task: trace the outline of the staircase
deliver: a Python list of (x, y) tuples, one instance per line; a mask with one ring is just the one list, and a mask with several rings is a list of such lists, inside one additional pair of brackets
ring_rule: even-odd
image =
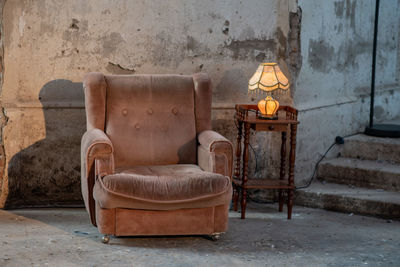
[(309, 187), (305, 189), (301, 189), (296, 192), (295, 204), (305, 206), (355, 214), (361, 214), (374, 216), (391, 219), (400, 219), (400, 139), (371, 137), (361, 134), (344, 139), (345, 143), (340, 145), (340, 152), (339, 157), (323, 160), (319, 165), (317, 173), (317, 180)]

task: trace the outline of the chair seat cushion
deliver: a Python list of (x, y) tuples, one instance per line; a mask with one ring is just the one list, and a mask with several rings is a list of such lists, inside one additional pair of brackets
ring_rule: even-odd
[(230, 201), (230, 197), (226, 196), (231, 190), (231, 183), (229, 177), (214, 173), (203, 171), (199, 166), (191, 164), (177, 164), (173, 165), (153, 166), (139, 166), (131, 168), (121, 168), (116, 170), (114, 174), (105, 176), (99, 179), (95, 186), (94, 195), (95, 199), (99, 202), (102, 208), (127, 208), (158, 209), (163, 210), (168, 209), (185, 208), (189, 203), (196, 204), (195, 207), (204, 207), (225, 204)]

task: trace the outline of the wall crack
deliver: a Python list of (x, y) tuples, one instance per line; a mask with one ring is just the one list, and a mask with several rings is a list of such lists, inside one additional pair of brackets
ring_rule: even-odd
[[(0, 110), (1, 108), (0, 117), (0, 175), (0, 208), (4, 207), (8, 194), (9, 190), (8, 189), (8, 181), (4, 174), (5, 174), (6, 158), (4, 147), (4, 128), (7, 124), (8, 118), (6, 115), (6, 111), (3, 106), (3, 103), (0, 103)], [(0, 96), (2, 92), (4, 76), (4, 67), (5, 69), (4, 62), (4, 34), (3, 21), (4, 15), (3, 17), (4, 7), (7, 0), (0, 0)]]

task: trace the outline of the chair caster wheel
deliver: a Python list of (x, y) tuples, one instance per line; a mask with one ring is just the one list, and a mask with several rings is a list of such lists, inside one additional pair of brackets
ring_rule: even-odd
[(102, 237), (102, 241), (101, 239), (102, 243), (106, 244), (109, 243), (110, 239), (110, 236), (108, 235), (103, 235)]
[(210, 235), (210, 239), (213, 241), (217, 241), (221, 238), (222, 234), (223, 233), (217, 233)]

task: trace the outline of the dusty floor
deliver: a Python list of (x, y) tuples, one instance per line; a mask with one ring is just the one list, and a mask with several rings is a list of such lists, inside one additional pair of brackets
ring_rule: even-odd
[(250, 203), (246, 220), (241, 220), (236, 212), (230, 212), (230, 229), (217, 243), (201, 237), (112, 238), (109, 245), (102, 244), (97, 229), (91, 226), (85, 209), (33, 209), (6, 211), (0, 209), (0, 266), (211, 266), (237, 266), (241, 265), (254, 266), (400, 266), (400, 222), (299, 207), (295, 207), (292, 221), (287, 221), (285, 213), (278, 213), (276, 205)]

